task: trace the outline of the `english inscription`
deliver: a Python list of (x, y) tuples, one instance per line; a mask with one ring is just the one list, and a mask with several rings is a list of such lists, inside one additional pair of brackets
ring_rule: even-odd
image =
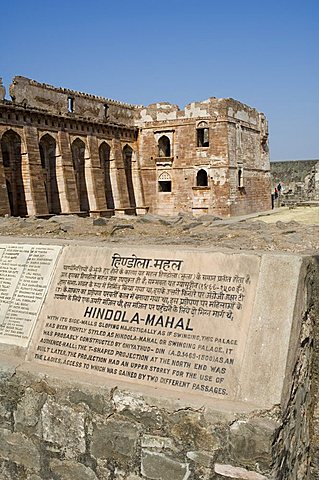
[(166, 249), (154, 252), (148, 249), (131, 251), (109, 250), (97, 253), (89, 249), (82, 253), (69, 249), (62, 258), (54, 280), (52, 292), (43, 310), (42, 325), (35, 340), (31, 357), (38, 362), (72, 368), (121, 380), (220, 398), (235, 398), (238, 385), (238, 379), (249, 326), (259, 267), (258, 257), (193, 251), (186, 253), (180, 250), (173, 253)]

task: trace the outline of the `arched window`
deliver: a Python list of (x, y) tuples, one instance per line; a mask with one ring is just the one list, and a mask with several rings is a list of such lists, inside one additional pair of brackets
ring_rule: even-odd
[(79, 200), (80, 206), (80, 210), (84, 212), (89, 212), (89, 205), (87, 189), (85, 175), (85, 145), (83, 141), (79, 139), (73, 141), (71, 148), (73, 164), (74, 169)]
[(196, 185), (198, 186), (207, 187), (208, 185), (208, 178), (207, 173), (204, 169), (200, 169), (197, 173), (196, 180)]
[(27, 207), (25, 195), (22, 167), (21, 144), (21, 138), (17, 133), (12, 130), (8, 130), (3, 135), (1, 139), (1, 147), (3, 162), (5, 176), (7, 188), (7, 193), (10, 205), (11, 215), (16, 216), (27, 216)]
[(136, 207), (136, 203), (133, 183), (132, 172), (132, 163), (133, 149), (128, 145), (126, 145), (123, 149), (123, 158), (126, 178), (130, 207), (134, 208)]
[(207, 122), (203, 122), (205, 121), (201, 122), (197, 125), (197, 147), (208, 147), (209, 145), (209, 131)]
[(158, 186), (159, 192), (171, 192), (172, 190), (172, 185), (170, 173), (164, 172), (159, 176), (158, 181)]
[(45, 134), (41, 139), (39, 143), (39, 148), (41, 161), (41, 165), (43, 170), (43, 177), (47, 199), (49, 213), (57, 214), (61, 213), (61, 207), (59, 195), (56, 171), (56, 142), (54, 138), (48, 134)]
[(170, 157), (171, 155), (171, 150), (170, 141), (168, 137), (164, 135), (158, 139), (158, 156), (161, 157)]
[(107, 209), (114, 209), (114, 201), (111, 182), (110, 171), (110, 155), (111, 149), (109, 145), (104, 141), (99, 148), (99, 155), (101, 167), (103, 173), (105, 193), (107, 205)]

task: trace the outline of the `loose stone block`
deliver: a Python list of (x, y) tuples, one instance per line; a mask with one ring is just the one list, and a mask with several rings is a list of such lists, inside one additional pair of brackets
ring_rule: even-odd
[(278, 423), (267, 419), (253, 419), (248, 421), (242, 421), (240, 420), (232, 424), (230, 428), (230, 444), (231, 454), (235, 461), (242, 465), (246, 465), (251, 468), (255, 468), (256, 465), (259, 465), (261, 469), (267, 469), (271, 463), (272, 446), (278, 425)]
[(229, 465), (215, 464), (215, 472), (221, 475), (225, 478), (229, 478), (237, 480), (270, 480), (263, 475), (259, 474), (258, 472), (250, 471), (246, 469)]
[(59, 480), (98, 480), (98, 478), (94, 472), (89, 468), (84, 465), (78, 463), (74, 461), (60, 461), (55, 459), (50, 462), (50, 467), (53, 473), (58, 476)]
[(41, 467), (40, 457), (40, 453), (37, 448), (33, 443), (30, 438), (21, 433), (13, 433), (6, 429), (0, 428), (0, 443), (1, 447), (0, 452), (0, 458), (9, 460), (23, 466), (32, 471), (39, 471)]
[(159, 453), (155, 453), (147, 450), (142, 451), (141, 467), (141, 471), (142, 475), (152, 480), (172, 480), (174, 477), (174, 480), (186, 480), (190, 477), (191, 473), (189, 467), (187, 463), (182, 463), (172, 459), (164, 454)]
[(95, 425), (93, 429), (91, 448), (91, 453), (95, 458), (112, 460), (117, 462), (121, 465), (126, 465), (129, 461), (133, 459), (137, 446), (137, 442), (140, 428), (132, 423), (118, 419), (109, 420), (105, 425)]
[(84, 453), (86, 449), (84, 420), (85, 416), (83, 412), (76, 411), (65, 405), (61, 405), (49, 398), (42, 408), (41, 417), (42, 421), (43, 437), (45, 441), (55, 444), (61, 447), (65, 454), (68, 458), (75, 456), (79, 453)]

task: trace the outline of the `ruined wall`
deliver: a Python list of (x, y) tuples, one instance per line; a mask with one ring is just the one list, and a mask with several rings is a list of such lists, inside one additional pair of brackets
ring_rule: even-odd
[[(117, 213), (143, 214), (147, 211), (165, 215), (174, 215), (181, 211), (199, 215), (207, 213), (224, 216), (248, 213), (270, 208), (269, 181), (268, 128), (264, 115), (234, 100), (211, 98), (202, 102), (193, 102), (180, 111), (178, 106), (162, 102), (145, 107), (129, 105), (105, 98), (55, 87), (19, 76), (14, 78), (10, 91), (13, 102), (0, 100), (0, 132), (2, 145), (1, 152), (6, 158), (0, 163), (0, 180), (3, 186), (0, 195), (0, 215), (47, 215), (59, 213), (110, 215)], [(18, 174), (8, 167), (10, 163), (18, 168)], [(19, 154), (14, 144), (20, 143)], [(12, 137), (6, 138), (8, 131)]]
[[(0, 215), (10, 214), (19, 216), (32, 215), (46, 215), (54, 213), (76, 213), (104, 215), (112, 214), (116, 211), (125, 213), (131, 209), (128, 194), (126, 175), (136, 163), (136, 132), (134, 128), (91, 121), (78, 116), (64, 116), (52, 113), (47, 113), (27, 107), (17, 106), (9, 102), (0, 103), (0, 126), (1, 158), (5, 153), (7, 158), (0, 163), (0, 179), (2, 187), (0, 197)], [(53, 194), (58, 199), (59, 207), (51, 209), (48, 189), (53, 180), (56, 186)], [(73, 145), (80, 144), (83, 151), (81, 155), (83, 165), (78, 166), (72, 151)], [(130, 147), (132, 154), (132, 163), (125, 170), (123, 151), (124, 147)], [(104, 144), (108, 150), (107, 158), (103, 157), (100, 149)], [(107, 163), (108, 181), (103, 170)], [(113, 200), (111, 205), (107, 198), (111, 196)], [(84, 190), (79, 184), (86, 185)], [(82, 200), (85, 195), (86, 203)], [(135, 188), (141, 188), (139, 184)]]
[[(154, 213), (165, 213), (173, 214), (185, 209), (196, 214), (213, 213), (225, 216), (246, 213), (270, 208), (270, 190), (268, 140), (268, 128), (266, 118), (257, 111), (231, 99), (218, 99), (212, 98), (202, 102), (191, 103), (181, 110), (176, 106), (164, 103), (153, 104), (146, 108), (141, 108), (139, 125), (143, 125), (139, 140), (140, 158), (141, 169), (148, 179), (145, 191), (146, 202)], [(158, 143), (162, 136), (167, 136), (171, 143), (170, 158), (160, 158)], [(159, 181), (163, 171), (171, 177), (172, 185), (171, 192), (160, 192)], [(200, 145), (198, 139), (198, 131), (207, 127), (208, 145)], [(197, 185), (197, 173), (203, 169), (207, 174), (207, 185)], [(242, 172), (242, 183), (239, 187), (238, 178), (239, 168)]]
[(69, 89), (59, 88), (49, 85), (37, 82), (21, 76), (16, 76), (13, 81), (10, 87), (10, 94), (15, 104), (42, 110), (57, 115), (72, 115), (84, 117), (94, 121), (121, 123), (128, 126), (134, 126), (135, 111), (137, 107), (127, 104), (102, 97), (74, 91)]
[(282, 186), (281, 198), (282, 202), (291, 202), (319, 200), (319, 160), (303, 160), (299, 161), (293, 161), (271, 162), (270, 166), (271, 170), (271, 174), (272, 192), (279, 182)]

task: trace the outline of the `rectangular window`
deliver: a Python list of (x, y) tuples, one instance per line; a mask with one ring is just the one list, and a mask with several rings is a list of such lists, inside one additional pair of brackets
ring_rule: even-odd
[(70, 96), (69, 98), (68, 96), (68, 113), (73, 113), (74, 111), (74, 98)]
[(198, 128), (197, 131), (197, 146), (200, 147), (208, 147), (209, 145), (209, 132), (208, 128)]

